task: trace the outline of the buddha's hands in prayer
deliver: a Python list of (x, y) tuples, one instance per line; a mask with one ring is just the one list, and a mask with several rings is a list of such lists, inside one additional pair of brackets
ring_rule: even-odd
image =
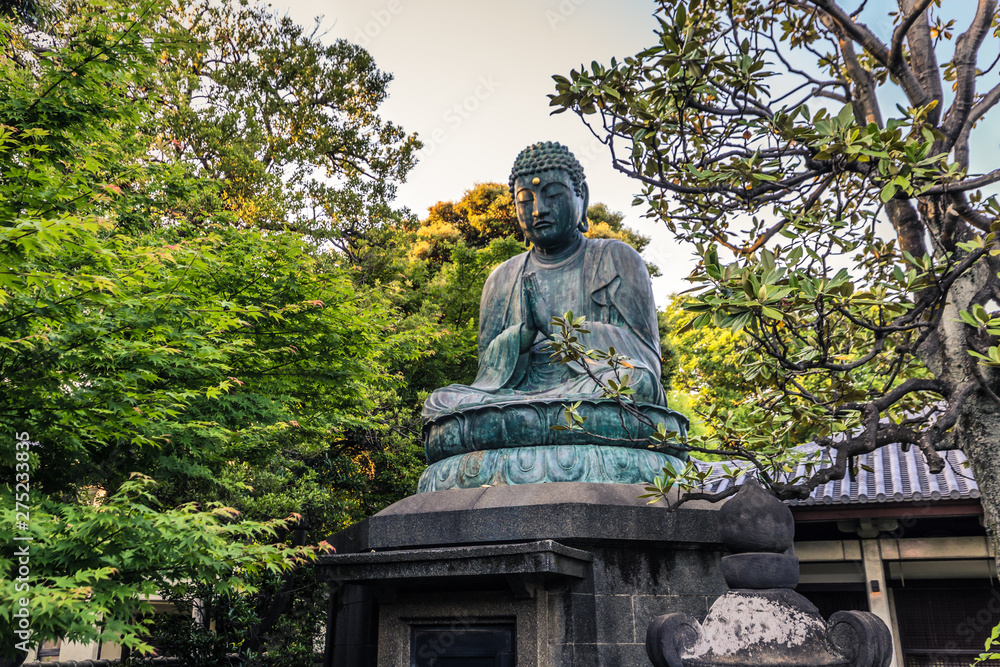
[(524, 319), (520, 337), (520, 354), (526, 353), (534, 342), (540, 330), (547, 338), (544, 323), (539, 323), (537, 315), (540, 296), (537, 284), (537, 279), (534, 273), (528, 273), (522, 276), (522, 283), (524, 298)]

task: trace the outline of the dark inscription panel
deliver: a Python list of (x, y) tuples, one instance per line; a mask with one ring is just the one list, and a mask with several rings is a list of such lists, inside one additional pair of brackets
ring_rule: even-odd
[(448, 625), (427, 626), (413, 626), (411, 633), (411, 667), (515, 667), (514, 642), (514, 625), (468, 625), (456, 622)]

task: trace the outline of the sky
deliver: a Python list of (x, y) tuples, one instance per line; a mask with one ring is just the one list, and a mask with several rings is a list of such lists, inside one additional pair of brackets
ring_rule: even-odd
[[(674, 242), (662, 222), (644, 218), (645, 206), (631, 206), (639, 184), (611, 168), (609, 152), (594, 138), (580, 118), (570, 112), (553, 116), (547, 95), (554, 92), (553, 74), (567, 75), (582, 64), (633, 55), (656, 42), (652, 0), (311, 0), (271, 0), (273, 9), (309, 27), (319, 15), (324, 40), (346, 39), (367, 48), (381, 69), (395, 76), (380, 115), (417, 134), (425, 145), (420, 160), (398, 192), (397, 202), (421, 217), (438, 201), (458, 199), (478, 182), (506, 182), (516, 155), (526, 146), (539, 141), (558, 141), (569, 147), (585, 167), (592, 203), (602, 202), (625, 215), (625, 223), (653, 240), (642, 255), (658, 266), (663, 275), (652, 280), (657, 306), (664, 307), (670, 294), (690, 288), (684, 280), (696, 263), (690, 248)], [(886, 40), (893, 26), (887, 10), (891, 0), (872, 0), (861, 19)], [(1000, 127), (995, 123), (981, 123), (973, 145), (997, 147)], [(973, 151), (972, 171), (986, 171), (995, 167), (995, 149)], [(958, 13), (958, 31), (966, 26), (975, 3), (967, 2)], [(881, 99), (888, 114), (897, 100), (889, 94)], [(984, 54), (994, 54), (996, 45), (984, 46)], [(941, 56), (950, 49), (943, 44)]]

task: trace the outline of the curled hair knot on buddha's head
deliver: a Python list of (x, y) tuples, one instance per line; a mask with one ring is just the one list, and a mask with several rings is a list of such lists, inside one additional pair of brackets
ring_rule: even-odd
[(585, 189), (585, 177), (583, 167), (571, 152), (564, 146), (556, 142), (540, 142), (523, 149), (516, 159), (509, 180), (509, 186), (512, 197), (514, 193), (514, 184), (516, 178), (554, 169), (560, 169), (565, 171), (570, 175), (576, 194), (584, 197)]

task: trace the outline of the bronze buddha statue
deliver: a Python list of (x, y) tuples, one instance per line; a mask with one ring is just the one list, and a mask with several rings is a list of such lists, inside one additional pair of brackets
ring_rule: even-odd
[[(582, 166), (564, 146), (546, 141), (526, 148), (516, 160), (510, 179), (518, 220), (531, 249), (499, 265), (486, 280), (480, 307), (478, 375), (471, 385), (451, 385), (434, 391), (425, 403), (423, 413), (425, 447), (430, 466), (421, 478), (419, 491), (552, 481), (581, 481), (638, 483), (652, 480), (665, 465), (679, 463), (675, 457), (648, 449), (651, 427), (622, 412), (615, 401), (603, 398), (603, 390), (578, 364), (551, 362), (552, 319), (569, 311), (586, 317), (588, 333), (580, 337), (585, 348), (612, 349), (630, 358), (633, 399), (653, 422), (665, 422), (667, 429), (684, 433), (688, 420), (668, 408), (659, 377), (661, 360), (656, 313), (648, 271), (637, 251), (620, 241), (584, 237), (589, 193)], [(564, 404), (580, 402), (579, 413), (587, 417), (586, 432), (553, 430), (551, 426), (562, 423)], [(601, 380), (614, 379), (612, 368), (595, 372)]]

